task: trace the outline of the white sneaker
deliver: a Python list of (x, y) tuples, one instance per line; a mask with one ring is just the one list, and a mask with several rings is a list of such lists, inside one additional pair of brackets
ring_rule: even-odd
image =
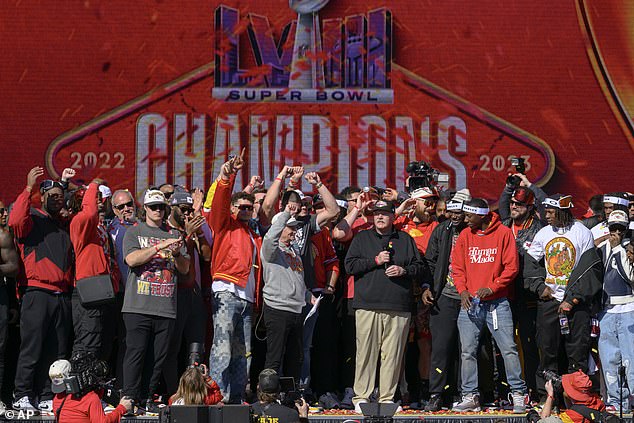
[(521, 414), (526, 413), (526, 409), (529, 402), (529, 398), (527, 394), (516, 392), (514, 392), (511, 394), (513, 406), (513, 414)]
[(479, 396), (475, 394), (469, 394), (463, 396), (461, 402), (455, 405), (452, 409), (452, 411), (459, 412), (464, 412), (468, 411), (477, 412), (481, 411), (479, 400)]
[[(403, 410), (400, 404), (401, 403), (397, 403), (399, 404), (395, 412), (395, 414), (397, 413), (401, 413)], [(393, 401), (383, 401), (385, 402), (381, 402), (381, 404), (395, 404), (395, 402)]]
[(39, 402), (38, 407), (42, 415), (53, 415), (53, 401), (51, 400), (44, 400)]
[(34, 412), (38, 410), (32, 405), (28, 396), (23, 396), (18, 400), (13, 402), (12, 404), (12, 408), (17, 411), (32, 411)]
[(363, 414), (362, 410), (361, 409), (360, 404), (364, 403), (368, 403), (368, 401), (366, 400), (361, 400), (355, 404), (354, 405), (354, 410), (356, 414)]
[(4, 416), (6, 412), (6, 406), (1, 400), (0, 403), (0, 417), (4, 417)]

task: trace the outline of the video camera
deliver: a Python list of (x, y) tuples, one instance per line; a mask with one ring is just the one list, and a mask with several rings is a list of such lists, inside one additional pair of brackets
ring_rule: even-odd
[[(514, 166), (516, 173), (525, 174), (526, 170), (525, 159), (521, 157), (511, 157), (511, 165)], [(506, 184), (514, 189), (518, 188), (520, 186), (521, 180), (518, 176), (513, 175), (509, 175), (506, 180)]]
[(441, 185), (447, 187), (449, 180), (449, 175), (446, 173), (442, 173), (438, 170), (433, 168), (431, 165), (424, 161), (413, 161), (415, 162), (410, 162), (406, 168), (406, 171), (409, 175), (409, 183), (407, 188), (407, 192), (412, 192), (423, 187), (430, 187)]

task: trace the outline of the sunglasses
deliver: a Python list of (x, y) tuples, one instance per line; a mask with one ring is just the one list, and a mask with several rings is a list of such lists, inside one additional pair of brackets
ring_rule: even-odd
[(41, 182), (40, 187), (40, 188), (41, 193), (44, 193), (51, 189), (56, 187), (61, 189), (64, 190), (63, 186), (60, 182), (48, 179)]
[(618, 225), (612, 225), (614, 226), (610, 226), (609, 229), (610, 232), (624, 232), (628, 229), (626, 227)]
[(2, 215), (6, 213), (8, 213), (8, 209), (6, 208), (0, 208), (0, 215)]
[(146, 205), (146, 207), (147, 207), (153, 211), (164, 211), (166, 207), (164, 204), (155, 204), (151, 205)]
[(190, 214), (194, 213), (194, 209), (192, 207), (184, 206), (179, 206), (180, 211), (185, 214)]
[(242, 205), (236, 205), (237, 208), (242, 211), (251, 211), (253, 210), (253, 206), (252, 205), (248, 205), (244, 204)]
[(418, 198), (415, 200), (422, 202), (426, 207), (430, 207), (436, 204), (436, 202), (432, 200), (422, 198)]
[(134, 204), (133, 201), (129, 201), (129, 202), (116, 205), (113, 206), (114, 208), (121, 211), (122, 210), (126, 207), (133, 208)]
[(513, 205), (522, 207), (526, 207), (526, 204), (516, 201), (511, 201), (510, 204)]

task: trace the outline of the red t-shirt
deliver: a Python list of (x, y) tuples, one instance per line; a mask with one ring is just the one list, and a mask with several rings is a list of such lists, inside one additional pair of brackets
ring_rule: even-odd
[(53, 400), (53, 412), (56, 413), (64, 401), (58, 420), (59, 422), (68, 423), (118, 423), (126, 412), (125, 407), (120, 404), (110, 413), (106, 415), (103, 410), (100, 397), (93, 390), (82, 397), (78, 398), (73, 395), (61, 394), (57, 394)]

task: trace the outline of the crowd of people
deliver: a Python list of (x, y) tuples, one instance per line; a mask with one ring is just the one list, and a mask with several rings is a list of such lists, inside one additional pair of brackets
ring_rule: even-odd
[[(360, 413), (364, 402), (395, 403), (432, 413), (446, 407), (460, 413), (494, 405), (524, 414), (533, 402), (553, 407), (550, 374), (569, 374), (603, 394), (608, 411), (630, 411), (634, 381), (634, 345), (629, 338), (634, 326), (634, 245), (631, 241), (634, 218), (634, 195), (622, 191), (595, 195), (584, 217), (576, 220), (571, 195), (546, 193), (520, 173), (502, 183), (497, 209), (465, 188), (455, 192), (435, 185), (432, 178), (412, 171), (403, 192), (393, 187), (348, 187), (334, 194), (316, 172), (306, 172), (302, 166), (285, 166), (267, 189), (259, 176), (252, 176), (247, 187), (234, 186), (245, 160), (239, 154), (225, 163), (207, 191), (166, 184), (148, 188), (138, 200), (126, 188), (112, 192), (103, 178), (83, 185), (69, 167), (58, 180), (42, 180), (44, 169), (36, 166), (27, 173), (26, 186), (9, 207), (0, 204), (0, 385), (11, 383), (2, 375), (9, 364), (7, 345), (19, 345), (11, 408), (51, 414), (58, 408), (54, 381), (66, 378), (72, 363), (108, 362), (100, 381), (110, 381), (123, 399), (113, 413), (156, 413), (164, 404), (222, 403), (239, 404), (279, 392), (279, 377), (290, 377), (307, 402), (326, 408), (348, 408)], [(187, 360), (192, 345), (205, 345), (207, 367)], [(7, 339), (10, 320), (17, 321), (15, 304), (19, 304), (19, 339)]]

